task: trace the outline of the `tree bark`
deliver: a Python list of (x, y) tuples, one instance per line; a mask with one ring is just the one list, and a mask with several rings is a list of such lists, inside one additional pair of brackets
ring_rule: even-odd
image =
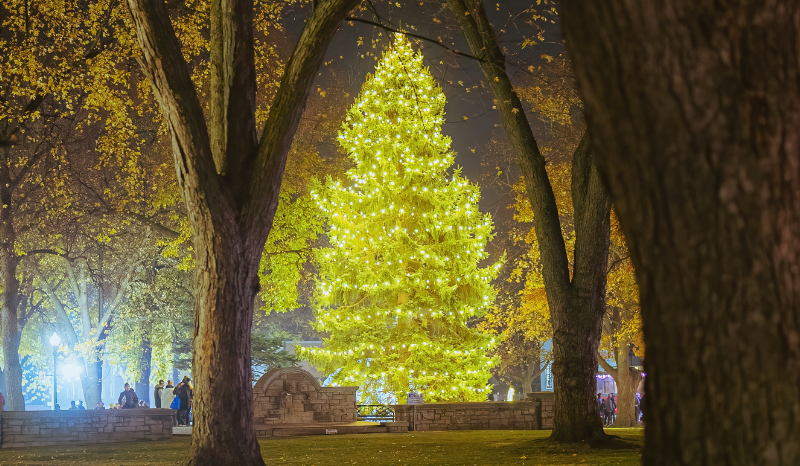
[(800, 3), (794, 0), (745, 0), (738, 2), (687, 0), (656, 2), (570, 0), (562, 4), (562, 17), (570, 54), (576, 69), (590, 129), (597, 140), (598, 166), (605, 177), (629, 245), (639, 284), (646, 348), (647, 395), (644, 465), (800, 465), (800, 208), (800, 58)]
[(3, 370), (5, 377), (7, 391), (5, 395), (7, 410), (24, 411), (25, 405), (22, 387), (22, 370), (19, 356), (20, 334), (18, 327), (18, 304), (19, 282), (16, 275), (19, 258), (15, 250), (16, 237), (11, 210), (12, 202), (12, 182), (10, 172), (9, 148), (4, 146), (2, 163), (0, 167), (0, 228), (2, 228), (2, 237), (0, 241), (0, 270), (3, 279), (2, 306), (0, 310), (0, 321), (2, 328)]
[(520, 100), (515, 91), (505, 70), (505, 59), (487, 17), (483, 0), (446, 0), (458, 20), (474, 55), (480, 58), (480, 66), (494, 95), (494, 102), (500, 114), (507, 138), (516, 152), (534, 214), (535, 229), (543, 267), (543, 277), (553, 324), (553, 365), (555, 400), (552, 440), (566, 442), (593, 441), (604, 437), (595, 399), (597, 352), (605, 304), (606, 264), (608, 252), (610, 203), (594, 167), (590, 136), (585, 135), (573, 157), (573, 201), (576, 217), (576, 248), (574, 254), (574, 272), (571, 280), (568, 259), (554, 194), (545, 169), (545, 160), (541, 154)]
[(135, 386), (135, 390), (140, 401), (144, 401), (148, 403), (152, 409), (155, 407), (154, 402), (151, 402), (150, 397), (151, 389), (150, 384), (151, 362), (152, 349), (150, 340), (147, 338), (143, 338), (141, 345), (142, 352), (141, 367), (141, 375)]
[(328, 45), (342, 20), (359, 0), (327, 0), (315, 8), (290, 59), (273, 102), (260, 141), (255, 138), (255, 73), (253, 63), (253, 0), (214, 0), (211, 9), (211, 127), (207, 126), (202, 109), (163, 2), (159, 0), (128, 0), (143, 58), (143, 67), (157, 96), (172, 137), (176, 169), (188, 211), (196, 259), (195, 282), (195, 327), (192, 370), (195, 378), (194, 423), (189, 465), (264, 465), (253, 427), (252, 390), (250, 380), (250, 343), (254, 299), (258, 289), (258, 265), (276, 210), (286, 157), (309, 92)]
[(532, 385), (535, 371), (531, 365), (526, 365), (522, 370), (520, 396), (519, 400), (523, 400), (528, 396), (526, 395), (532, 391)]
[(641, 372), (630, 367), (629, 355), (630, 355), (629, 341), (622, 339), (619, 343), (619, 356), (617, 359), (617, 369), (615, 377), (615, 381), (617, 386), (617, 413), (612, 427), (630, 427), (637, 426), (635, 403), (636, 390), (641, 376)]
[(101, 401), (102, 391), (102, 363), (99, 359), (89, 360), (84, 358), (84, 364), (85, 372), (81, 377), (81, 385), (83, 390), (85, 406), (89, 409), (94, 409), (97, 403)]

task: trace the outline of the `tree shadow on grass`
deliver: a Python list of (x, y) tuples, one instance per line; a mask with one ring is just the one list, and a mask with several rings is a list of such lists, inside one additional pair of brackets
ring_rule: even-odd
[(595, 450), (623, 450), (638, 451), (642, 449), (642, 445), (613, 434), (606, 434), (604, 438), (599, 439), (589, 442), (585, 442), (565, 443), (554, 441), (549, 438), (533, 439), (524, 443), (528, 447), (534, 448), (548, 454), (560, 454), (588, 452)]

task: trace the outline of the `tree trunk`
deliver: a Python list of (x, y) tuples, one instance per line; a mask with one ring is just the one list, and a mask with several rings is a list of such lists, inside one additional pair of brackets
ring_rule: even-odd
[(9, 307), (6, 296), (14, 293), (3, 293), (2, 324), (3, 372), (5, 376), (6, 390), (4, 393), (6, 400), (6, 409), (16, 411), (25, 411), (25, 405), (22, 387), (22, 370), (19, 357), (19, 334), (16, 329), (17, 325), (17, 316), (16, 309)]
[(522, 370), (520, 396), (519, 400), (523, 400), (528, 396), (526, 395), (532, 391), (532, 387), (534, 376), (534, 370), (529, 366), (531, 365), (526, 365)]
[[(191, 464), (242, 464), (257, 464), (262, 462), (253, 424), (252, 390), (250, 380), (251, 356), (250, 345), (254, 300), (259, 281), (258, 272), (260, 249), (248, 249), (234, 234), (218, 233), (201, 247), (196, 247), (197, 256), (206, 266), (196, 273), (195, 294), (196, 327), (193, 356), (193, 373), (198, 391), (193, 407), (194, 430), (190, 456), (194, 458), (216, 457), (214, 463), (194, 462)], [(242, 427), (218, 432), (219, 426), (234, 425)], [(211, 307), (203, 303), (214, 303)], [(213, 397), (205, 396), (213, 392)]]
[(87, 409), (94, 409), (101, 400), (102, 390), (102, 361), (96, 358), (93, 360), (86, 359), (84, 364), (85, 372), (81, 377), (81, 384), (83, 391), (85, 405)]
[(630, 368), (629, 353), (630, 355), (629, 340), (623, 339), (618, 341), (619, 355), (617, 359), (617, 370), (614, 378), (617, 388), (617, 413), (612, 427), (630, 427), (637, 426), (638, 422), (636, 418), (635, 399), (636, 392), (641, 374), (637, 369)]
[(195, 377), (194, 422), (189, 465), (264, 465), (253, 427), (250, 344), (254, 299), (258, 289), (258, 265), (275, 214), (286, 158), (309, 92), (327, 47), (344, 17), (359, 0), (327, 0), (315, 8), (284, 71), (282, 81), (274, 99), (259, 142), (255, 134), (255, 80), (252, 0), (219, 0), (211, 5), (211, 124), (207, 125), (200, 103), (163, 2), (159, 0), (128, 0), (142, 54), (142, 62), (171, 133), (176, 170), (189, 215), (196, 260), (195, 281), (195, 327), (192, 371)]
[(545, 167), (545, 160), (541, 154), (520, 100), (505, 70), (505, 58), (497, 42), (495, 33), (487, 18), (483, 0), (447, 0), (447, 4), (459, 22), (472, 52), (480, 59), (480, 66), (492, 91), (507, 137), (517, 155), (534, 215), (535, 229), (543, 267), (543, 277), (553, 324), (553, 365), (555, 400), (552, 440), (564, 442), (590, 441), (605, 438), (595, 402), (595, 379), (600, 332), (605, 305), (606, 265), (608, 252), (610, 203), (594, 168), (590, 136), (586, 133), (573, 157), (573, 202), (576, 212), (576, 247), (574, 255), (574, 273), (571, 281), (569, 263), (554, 195)]
[(554, 379), (554, 427), (550, 439), (561, 442), (595, 441), (604, 437), (602, 422), (597, 411), (596, 394), (597, 355), (601, 331), (600, 326), (588, 308), (565, 309), (563, 313), (568, 321), (559, 323), (558, 328), (554, 325), (552, 352), (553, 359), (552, 368)]
[(150, 399), (151, 388), (155, 388), (150, 386), (151, 360), (152, 351), (150, 339), (143, 338), (141, 345), (142, 352), (141, 367), (141, 375), (135, 386), (135, 390), (140, 401), (146, 401), (153, 409), (155, 405)]
[(800, 219), (800, 62), (797, 49), (800, 38), (800, 4), (795, 0), (745, 0), (738, 2), (713, 2), (709, 0), (680, 0), (652, 2), (570, 0), (561, 4), (565, 33), (585, 104), (588, 123), (597, 140), (599, 166), (608, 185), (631, 251), (639, 285), (647, 359), (645, 465), (800, 465)]
[(0, 310), (0, 321), (2, 328), (3, 370), (5, 377), (7, 393), (5, 394), (7, 410), (21, 411), (25, 410), (25, 405), (22, 387), (22, 370), (19, 356), (20, 334), (18, 327), (18, 300), (19, 284), (16, 275), (19, 258), (15, 251), (16, 233), (14, 229), (11, 210), (12, 200), (12, 193), (10, 172), (9, 147), (4, 147), (3, 152), (4, 156), (0, 168), (0, 219), (2, 225), (2, 238), (0, 242), (0, 270), (3, 279), (2, 306)]

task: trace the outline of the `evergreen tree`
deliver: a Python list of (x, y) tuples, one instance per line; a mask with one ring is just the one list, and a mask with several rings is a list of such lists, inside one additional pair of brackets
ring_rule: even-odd
[(330, 333), (323, 348), (304, 349), (305, 355), (322, 370), (333, 374), (333, 384), (362, 386), (362, 399), (377, 401), (382, 393), (402, 400), (408, 391), (423, 392), (426, 401), (478, 401), (486, 399), (490, 369), (496, 361), (488, 355), (495, 341), (467, 324), (484, 313), (496, 294), (490, 282), (496, 277), (501, 262), (482, 267), (477, 264), (487, 257), (484, 246), (493, 235), (492, 216), (478, 212), (479, 188), (461, 176), (459, 167), (447, 174), (454, 161), (449, 138), (441, 134), (445, 102), (443, 93), (422, 62), (424, 58), (399, 34), (362, 88), (362, 92), (348, 112), (339, 134), (339, 142), (356, 166), (347, 172), (347, 182), (329, 180), (312, 188), (312, 195), (329, 219), (331, 248), (319, 253), (320, 278), (318, 289), (317, 329)]

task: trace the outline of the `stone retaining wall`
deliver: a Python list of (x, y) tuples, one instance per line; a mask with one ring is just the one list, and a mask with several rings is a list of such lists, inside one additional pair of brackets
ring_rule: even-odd
[(529, 401), (517, 402), (483, 402), (461, 403), (434, 403), (419, 405), (395, 405), (396, 420), (410, 422), (409, 430), (418, 431), (477, 430), (533, 430), (552, 429), (553, 398), (551, 393)]
[(176, 410), (166, 409), (143, 409), (72, 410), (50, 411), (5, 411), (0, 413), (0, 448), (71, 444), (81, 444), (104, 443), (143, 440), (167, 440), (172, 438), (173, 416)]

